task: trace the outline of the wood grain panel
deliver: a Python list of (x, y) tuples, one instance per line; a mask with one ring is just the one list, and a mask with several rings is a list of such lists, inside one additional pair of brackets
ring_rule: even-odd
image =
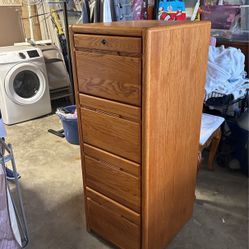
[(140, 178), (140, 165), (136, 163), (130, 161), (118, 156), (112, 154), (105, 151), (92, 146), (87, 144), (84, 144), (84, 147), (83, 147), (85, 154), (93, 158), (106, 162), (119, 168), (120, 171), (123, 171), (136, 177)]
[(103, 99), (91, 96), (90, 95), (80, 94), (79, 97), (81, 106), (97, 110), (101, 110), (105, 112), (112, 113), (110, 114), (116, 115), (121, 118), (128, 119), (132, 120), (133, 121), (141, 122), (141, 108), (129, 105)]
[(124, 217), (131, 222), (139, 226), (140, 226), (141, 222), (140, 217), (141, 219), (140, 214), (137, 213), (131, 210), (115, 201), (114, 201), (107, 197), (99, 193), (88, 187), (86, 187), (86, 197), (88, 197), (96, 202), (100, 205), (105, 206), (105, 208), (110, 209), (114, 212), (119, 214), (123, 217)]
[(142, 49), (142, 43), (141, 38), (121, 37), (117, 36), (93, 35), (89, 35), (76, 34), (74, 37), (75, 47), (77, 48), (98, 49), (96, 50), (115, 51), (122, 52), (135, 53), (141, 53)]
[(121, 215), (112, 211), (112, 210), (106, 208), (100, 205), (96, 202), (88, 198), (87, 201), (87, 207), (89, 215), (89, 224), (91, 229), (104, 238), (108, 240), (116, 245), (120, 248), (125, 249), (138, 249), (140, 246), (140, 227), (131, 222), (125, 218)]
[[(82, 126), (81, 117), (80, 113), (81, 113), (79, 97), (78, 88), (77, 73), (77, 69), (75, 53), (74, 42), (73, 36), (74, 34), (72, 28), (70, 27), (69, 31), (70, 33), (70, 37), (69, 35), (70, 41), (72, 65), (72, 68), (74, 84), (74, 89), (76, 105), (78, 117), (77, 116), (78, 122), (78, 130), (80, 146), (82, 148), (83, 142), (83, 137)], [(86, 186), (85, 182), (86, 182), (85, 176), (84, 157), (84, 153), (82, 149), (81, 150), (80, 149), (81, 157), (81, 161), (82, 175), (83, 183), (82, 181), (84, 192), (84, 194), (86, 190)], [(86, 225), (87, 231), (90, 231), (88, 222), (88, 218), (87, 209), (83, 210), (85, 211)], [(86, 201), (86, 196), (85, 194), (82, 196), (84, 199), (84, 203), (86, 206), (87, 200)]]
[[(76, 24), (72, 26), (72, 30), (76, 33), (94, 34), (107, 35), (114, 35), (123, 36), (128, 37), (126, 36), (140, 37), (149, 29), (153, 28), (158, 29), (163, 28), (161, 29), (167, 30), (167, 28), (171, 28), (171, 26), (176, 26), (181, 25), (181, 28), (183, 28), (183, 25), (193, 25), (193, 23), (189, 21), (172, 21), (164, 22), (166, 21), (148, 20), (142, 20), (140, 21), (120, 21), (109, 23), (102, 23), (80, 24)], [(198, 26), (199, 25), (203, 25), (198, 22), (195, 22), (194, 25)]]
[(145, 34), (145, 53), (143, 101), (143, 153), (142, 157), (143, 195), (143, 216), (143, 249), (160, 249), (164, 248), (191, 216), (193, 208), (199, 138), (206, 69), (208, 49), (210, 34), (210, 23), (202, 23), (197, 25), (193, 25), (173, 26), (166, 30), (153, 28)]
[(140, 154), (141, 156), (140, 147), (141, 143), (140, 140), (141, 136), (140, 132), (141, 132), (140, 124), (134, 122), (119, 118), (115, 116), (107, 115), (106, 113), (96, 112), (85, 108), (81, 108), (82, 129), (83, 133), (83, 138), (84, 142), (117, 155), (133, 161), (138, 163), (141, 161)]
[(76, 57), (78, 78), (78, 82), (79, 92), (122, 102), (139, 106), (141, 105), (141, 58), (118, 56), (104, 54), (81, 52), (76, 52)]
[(118, 202), (128, 207), (137, 212), (140, 212), (140, 179), (132, 175), (120, 170), (118, 167), (108, 162), (93, 158), (85, 155), (86, 179), (86, 185), (93, 189)]

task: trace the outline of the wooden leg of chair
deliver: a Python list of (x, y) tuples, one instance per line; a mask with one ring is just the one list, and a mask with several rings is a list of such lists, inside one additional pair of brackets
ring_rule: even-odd
[(202, 152), (203, 151), (199, 150), (198, 155), (197, 168), (197, 175), (200, 169), (202, 157)]
[(214, 170), (214, 161), (215, 157), (218, 147), (221, 137), (221, 129), (219, 128), (216, 133), (213, 137), (211, 144), (208, 160), (208, 169), (210, 170)]

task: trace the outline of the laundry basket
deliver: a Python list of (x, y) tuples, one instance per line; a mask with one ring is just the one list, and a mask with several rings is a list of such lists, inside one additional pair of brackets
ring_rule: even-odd
[(64, 134), (67, 141), (72, 144), (79, 145), (78, 127), (77, 116), (78, 115), (71, 115), (75, 113), (76, 107), (75, 105), (70, 105), (72, 106), (69, 106), (61, 108), (56, 112), (60, 119), (62, 123), (64, 131)]

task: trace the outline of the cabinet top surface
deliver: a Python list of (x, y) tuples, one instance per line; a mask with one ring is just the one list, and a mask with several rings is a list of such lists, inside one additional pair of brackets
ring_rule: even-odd
[(81, 24), (71, 25), (71, 29), (74, 33), (107, 34), (113, 35), (136, 36), (142, 36), (143, 32), (147, 30), (167, 29), (185, 27), (195, 25), (199, 25), (199, 26), (211, 24), (209, 21), (192, 22), (190, 21), (167, 21), (147, 20), (143, 20), (141, 21), (130, 21), (103, 23), (95, 23)]

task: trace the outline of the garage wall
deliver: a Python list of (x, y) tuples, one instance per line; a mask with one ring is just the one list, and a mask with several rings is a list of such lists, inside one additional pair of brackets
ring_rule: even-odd
[(4, 46), (13, 45), (15, 41), (16, 42), (20, 42), (25, 41), (22, 24), (20, 19), (21, 15), (21, 8), (19, 7), (0, 7), (0, 46)]

